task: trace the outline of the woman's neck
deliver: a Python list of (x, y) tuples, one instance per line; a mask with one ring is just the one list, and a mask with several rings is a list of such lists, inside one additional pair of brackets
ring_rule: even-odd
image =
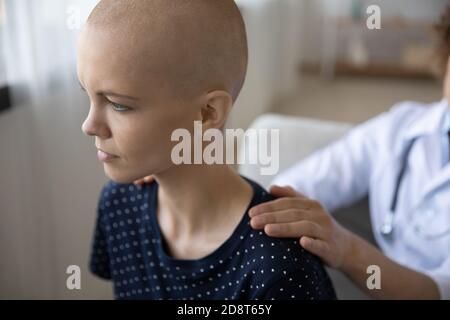
[[(172, 252), (183, 251), (182, 247), (193, 244), (201, 247), (200, 243), (206, 244), (197, 252), (192, 252), (185, 257), (191, 258), (201, 256), (214, 249), (229, 237), (241, 219), (252, 197), (253, 192), (251, 186), (226, 165), (191, 165), (187, 166), (176, 166), (162, 173), (154, 176), (159, 185), (158, 194), (158, 210), (157, 215), (161, 230), (169, 245), (173, 245)], [(181, 245), (180, 250), (177, 250), (177, 243)], [(180, 253), (174, 255), (180, 257)]]

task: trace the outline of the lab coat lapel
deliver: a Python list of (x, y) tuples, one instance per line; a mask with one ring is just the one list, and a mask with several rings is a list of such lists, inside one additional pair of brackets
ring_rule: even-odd
[(424, 193), (424, 197), (428, 196), (432, 193), (445, 186), (450, 184), (450, 163), (449, 163), (437, 173), (431, 181), (425, 188)]
[(428, 181), (424, 184), (420, 199), (416, 199), (418, 205), (424, 198), (450, 180), (450, 166), (448, 163), (443, 168), (442, 161), (444, 155), (444, 151), (442, 147), (442, 132), (448, 130), (448, 106), (447, 102), (444, 98), (434, 110), (423, 117), (416, 123), (412, 126), (406, 136), (410, 139), (414, 137), (417, 139), (417, 146), (413, 149), (409, 158), (409, 163), (416, 177), (421, 177), (416, 181)]

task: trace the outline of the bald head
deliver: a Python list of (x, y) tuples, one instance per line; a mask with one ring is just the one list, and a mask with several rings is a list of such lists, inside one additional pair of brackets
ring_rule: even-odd
[(86, 30), (93, 30), (110, 34), (122, 51), (129, 51), (126, 56), (140, 66), (140, 70), (164, 74), (169, 82), (173, 82), (177, 91), (190, 94), (213, 90), (226, 90), (236, 100), (244, 82), (247, 66), (247, 42), (244, 22), (234, 0), (101, 0), (87, 20)]

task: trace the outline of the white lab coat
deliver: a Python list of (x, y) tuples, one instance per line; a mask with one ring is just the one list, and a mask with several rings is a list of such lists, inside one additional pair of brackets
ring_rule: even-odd
[[(450, 213), (450, 157), (448, 133), (450, 129), (450, 110), (447, 102), (444, 98), (442, 101), (428, 105), (412, 102), (399, 103), (390, 110), (354, 128), (347, 136), (326, 148), (313, 154), (276, 177), (272, 184), (289, 185), (310, 197), (318, 200), (330, 211), (352, 204), (368, 194), (369, 198), (373, 232), (379, 246), (387, 256), (403, 265), (429, 275), (438, 284), (442, 299), (450, 299), (450, 230)], [(390, 208), (398, 175), (401, 167), (401, 156), (410, 141), (416, 138), (407, 160), (407, 166), (401, 185), (393, 224), (394, 228), (393, 233), (387, 236), (380, 233), (380, 228)], [(420, 223), (420, 219), (431, 212), (435, 214)], [(444, 234), (435, 239), (428, 236), (436, 233)], [(416, 226), (420, 227), (426, 232), (418, 234)]]

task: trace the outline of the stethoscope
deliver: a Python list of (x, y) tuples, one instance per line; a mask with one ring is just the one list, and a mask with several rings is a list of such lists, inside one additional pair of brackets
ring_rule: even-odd
[(385, 236), (388, 236), (392, 234), (394, 229), (394, 222), (395, 212), (397, 208), (398, 197), (400, 188), (402, 183), (407, 166), (407, 161), (409, 157), (412, 148), (417, 138), (415, 138), (410, 141), (403, 154), (401, 161), (401, 168), (399, 172), (397, 177), (393, 196), (391, 202), (390, 209), (388, 213), (385, 217), (383, 222), (380, 228), (380, 233)]
[[(393, 234), (394, 228), (394, 220), (395, 214), (397, 207), (399, 193), (400, 189), (406, 170), (407, 166), (407, 162), (412, 148), (417, 139), (416, 137), (410, 141), (405, 150), (401, 159), (401, 167), (396, 180), (394, 192), (391, 203), (389, 212), (385, 217), (382, 223), (380, 228), (380, 232), (383, 236), (387, 237)], [(424, 236), (425, 238), (434, 239), (450, 233), (450, 228), (440, 234), (433, 236)], [(420, 228), (417, 228), (416, 232), (420, 233)], [(450, 131), (449, 133), (449, 141), (450, 139)]]

